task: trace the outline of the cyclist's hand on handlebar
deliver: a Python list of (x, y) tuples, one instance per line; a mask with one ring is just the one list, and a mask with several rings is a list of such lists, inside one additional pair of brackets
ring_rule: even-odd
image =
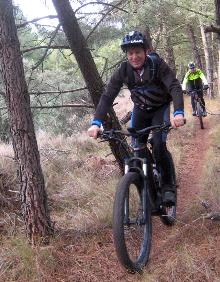
[(174, 117), (173, 118), (172, 120), (171, 118), (171, 123), (173, 128), (176, 128), (184, 125), (185, 124), (185, 120), (183, 115), (182, 114), (178, 114)]
[(101, 130), (99, 126), (95, 125), (93, 125), (88, 129), (87, 133), (89, 137), (92, 137), (96, 139), (98, 135), (98, 134)]

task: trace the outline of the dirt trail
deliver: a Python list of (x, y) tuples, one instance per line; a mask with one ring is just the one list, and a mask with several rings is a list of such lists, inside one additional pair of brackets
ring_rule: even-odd
[(200, 186), (199, 180), (201, 175), (202, 168), (204, 164), (203, 160), (208, 147), (208, 135), (209, 127), (208, 118), (204, 120), (205, 127), (202, 131), (199, 127), (199, 123), (198, 120), (195, 120), (194, 125), (195, 133), (196, 133), (194, 138), (190, 140), (188, 145), (184, 153), (184, 158), (182, 158), (177, 174), (178, 176), (179, 188), (179, 193), (178, 210), (181, 214), (187, 207), (190, 203), (190, 199), (195, 198), (199, 190)]
[[(65, 242), (68, 247), (65, 252), (62, 241), (60, 248), (61, 252), (59, 258), (61, 261), (62, 271), (56, 274), (56, 281), (137, 281), (141, 278), (137, 275), (128, 275), (119, 265), (114, 250), (111, 228), (104, 228), (90, 234), (67, 234)], [(195, 123), (195, 136), (186, 141), (185, 150), (177, 172), (178, 187), (178, 220), (185, 222), (184, 213), (193, 200), (196, 199), (197, 192), (199, 191), (199, 177), (202, 169), (204, 156), (208, 146), (208, 138), (204, 137), (208, 135), (209, 128), (208, 117), (205, 121), (205, 129), (201, 130), (196, 120)], [(168, 228), (162, 224), (158, 218), (155, 218), (153, 224), (153, 233), (152, 248), (149, 265), (146, 267), (146, 271), (152, 272), (152, 267), (155, 269), (163, 259), (166, 260), (167, 253), (160, 252), (166, 242), (173, 242), (170, 237), (175, 236), (175, 232), (178, 232), (178, 227)]]
[[(205, 154), (208, 148), (208, 137), (206, 138), (208, 134), (209, 128), (209, 123), (207, 117), (205, 120), (205, 129), (201, 130), (197, 118), (194, 121), (195, 136), (190, 139), (185, 141), (185, 147), (183, 157), (180, 162), (178, 168), (177, 172), (178, 192), (178, 199), (177, 218), (180, 228), (189, 223), (191, 224), (192, 218), (187, 218), (186, 215), (193, 202), (197, 203), (201, 201), (197, 196), (200, 189), (200, 180), (202, 168), (204, 164), (203, 159), (204, 161)], [(175, 230), (175, 229), (165, 227), (158, 218), (154, 218), (154, 223), (152, 247), (151, 258), (154, 264), (156, 263), (157, 257), (159, 254), (161, 256), (160, 252), (165, 244), (170, 242), (176, 236), (175, 231), (178, 235), (179, 229)], [(169, 246), (166, 246), (166, 251), (168, 251)], [(171, 237), (171, 240), (168, 238)], [(169, 248), (172, 249), (172, 246)]]

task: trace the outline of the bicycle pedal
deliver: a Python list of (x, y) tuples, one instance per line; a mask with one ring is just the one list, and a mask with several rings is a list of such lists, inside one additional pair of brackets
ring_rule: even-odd
[(170, 208), (177, 206), (172, 202), (168, 203), (166, 203), (165, 202), (164, 207), (169, 208)]
[(165, 193), (164, 191), (163, 201), (162, 199), (163, 205), (168, 206), (174, 206), (175, 204), (176, 199), (175, 194), (173, 191), (166, 191)]

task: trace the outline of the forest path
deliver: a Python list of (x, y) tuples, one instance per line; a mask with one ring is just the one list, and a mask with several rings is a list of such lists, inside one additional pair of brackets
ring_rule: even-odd
[[(58, 269), (54, 277), (55, 281), (141, 281), (161, 281), (163, 280), (145, 279), (138, 274), (132, 275), (128, 274), (120, 267), (115, 254), (113, 243), (112, 232), (108, 226), (103, 228), (86, 234), (74, 233), (63, 234), (66, 247), (61, 242), (59, 258), (62, 267)], [(203, 164), (203, 160), (208, 147), (208, 141), (209, 123), (208, 117), (205, 120), (205, 129), (201, 131), (197, 120), (194, 121), (194, 127), (195, 132), (190, 139), (184, 141), (184, 151), (177, 170), (178, 192), (178, 205), (177, 224), (173, 227), (168, 227), (162, 224), (159, 218), (155, 217), (153, 221), (153, 228), (152, 249), (148, 266), (144, 270), (144, 276), (149, 277), (156, 269), (161, 267), (161, 262), (166, 261), (172, 254), (172, 250), (175, 243), (175, 238), (181, 233), (181, 229), (188, 224), (192, 222), (191, 218), (186, 216), (187, 209), (191, 207), (193, 201), (198, 201), (197, 194), (199, 190), (199, 182)], [(162, 281), (170, 281), (166, 279)]]
[[(201, 203), (202, 199), (199, 198), (198, 194), (200, 190), (202, 169), (204, 165), (204, 160), (209, 144), (209, 140), (208, 136), (209, 130), (209, 120), (207, 117), (204, 121), (205, 130), (200, 129), (198, 118), (194, 120), (193, 129), (195, 131), (195, 135), (191, 138), (187, 140), (183, 140), (185, 144), (184, 149), (183, 156), (178, 166), (177, 173), (178, 190), (177, 223), (173, 228), (168, 228), (162, 224), (158, 218), (155, 217), (152, 243), (153, 243), (151, 255), (151, 263), (156, 267), (159, 256), (161, 260), (166, 259), (168, 252), (171, 256), (173, 245), (173, 240), (181, 234), (181, 230), (190, 227), (191, 223), (193, 226), (193, 204)], [(163, 249), (165, 254), (164, 259), (162, 253)], [(192, 212), (192, 218), (190, 215)]]

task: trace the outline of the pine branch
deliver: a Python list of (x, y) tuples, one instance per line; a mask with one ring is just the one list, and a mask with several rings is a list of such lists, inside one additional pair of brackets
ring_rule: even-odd
[[(84, 4), (75, 10), (74, 13), (76, 14), (79, 10), (88, 5), (97, 4), (105, 5), (108, 6), (112, 7), (117, 8), (117, 9), (127, 13), (129, 12), (119, 7), (117, 7), (118, 3), (114, 5), (113, 4), (105, 3), (100, 1), (98, 2), (91, 2)], [(124, 0), (122, 1), (120, 1), (120, 3), (124, 2)]]
[(65, 45), (61, 46), (50, 46), (46, 45), (44, 46), (37, 46), (22, 50), (21, 51), (22, 54), (33, 51), (33, 50), (42, 49), (70, 49), (70, 47), (68, 46), (63, 46)]
[[(61, 105), (45, 106), (31, 106), (32, 109), (48, 109), (63, 108), (93, 108), (94, 110), (94, 105), (86, 104), (63, 104), (65, 105)], [(7, 109), (7, 107), (0, 107), (0, 111), (1, 110)]]
[(204, 29), (205, 33), (211, 32), (216, 33), (220, 33), (220, 26), (209, 25), (211, 26), (206, 26)]
[[(109, 9), (110, 10), (105, 13), (107, 14), (104, 14), (104, 15), (97, 23), (88, 35), (86, 39), (87, 42), (88, 39), (97, 28), (100, 24), (113, 10), (117, 8), (118, 9), (120, 9), (118, 6), (122, 4), (124, 1), (125, 0), (123, 0), (114, 5), (108, 5), (112, 7), (113, 8)], [(128, 13), (127, 11), (123, 10), (123, 11)]]
[(23, 28), (24, 27), (30, 23), (33, 23), (43, 19), (49, 18), (50, 19), (58, 18), (58, 16), (56, 15), (50, 15), (42, 17), (32, 19), (32, 20), (24, 22), (15, 26), (18, 28), (19, 30), (19, 28)]
[(53, 34), (50, 39), (48, 46), (48, 48), (46, 48), (45, 52), (41, 59), (32, 67), (32, 70), (35, 70), (44, 60), (47, 55), (49, 49), (52, 43), (58, 32), (60, 28), (61, 24), (58, 24), (58, 25), (53, 33)]
[[(29, 95), (45, 95), (60, 94), (71, 93), (79, 91), (85, 90), (88, 88), (86, 87), (81, 87), (83, 88), (78, 88), (70, 90), (56, 91), (40, 91), (42, 92), (38, 91), (34, 92), (33, 90), (33, 92), (29, 92)], [(5, 96), (5, 93), (2, 91), (0, 91), (0, 95)]]

